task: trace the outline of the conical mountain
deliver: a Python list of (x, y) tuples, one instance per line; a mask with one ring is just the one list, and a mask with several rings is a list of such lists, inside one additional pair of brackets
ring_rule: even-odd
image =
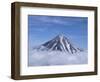
[(61, 34), (60, 34), (51, 40), (41, 45), (38, 49), (45, 50), (56, 51), (67, 52), (72, 54), (77, 52), (82, 51), (81, 49), (76, 47), (73, 45), (72, 44), (68, 38)]

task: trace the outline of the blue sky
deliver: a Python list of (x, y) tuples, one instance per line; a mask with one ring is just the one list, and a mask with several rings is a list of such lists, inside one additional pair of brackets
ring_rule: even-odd
[(65, 16), (43, 16), (39, 15), (41, 16), (35, 15), (29, 15), (28, 18), (28, 29), (29, 47), (32, 47), (37, 46), (49, 40), (50, 40), (59, 34), (62, 34), (68, 38), (69, 38), (72, 43), (78, 47), (83, 48), (85, 48), (86, 50), (87, 46), (87, 41), (88, 29), (87, 31), (88, 27), (87, 28), (88, 24), (88, 18), (86, 17), (71, 17), (67, 16), (69, 17)]

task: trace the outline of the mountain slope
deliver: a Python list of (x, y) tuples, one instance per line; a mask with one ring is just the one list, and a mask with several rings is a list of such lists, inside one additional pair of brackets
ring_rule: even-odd
[(51, 40), (43, 44), (36, 49), (41, 50), (45, 50), (56, 51), (67, 52), (72, 54), (77, 52), (82, 51), (81, 49), (74, 46), (72, 44), (69, 40), (68, 38), (61, 34), (57, 36)]

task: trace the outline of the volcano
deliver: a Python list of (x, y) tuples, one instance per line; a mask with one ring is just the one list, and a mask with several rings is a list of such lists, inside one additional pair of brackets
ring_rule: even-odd
[(71, 54), (73, 54), (77, 52), (84, 51), (82, 50), (81, 49), (74, 46), (69, 39), (62, 34), (57, 35), (55, 38), (51, 39), (53, 40), (48, 41), (41, 45), (36, 48), (33, 49), (35, 49), (45, 51), (43, 50), (52, 51), (56, 51), (67, 52)]

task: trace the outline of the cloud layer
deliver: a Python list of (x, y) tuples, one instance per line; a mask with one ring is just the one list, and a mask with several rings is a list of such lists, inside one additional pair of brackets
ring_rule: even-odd
[(52, 51), (53, 52), (43, 51), (32, 51), (29, 56), (29, 63), (28, 61), (29, 66), (45, 66), (60, 65), (67, 65), (82, 64), (87, 64), (88, 63), (87, 52), (81, 52), (74, 54), (70, 54), (62, 52)]

